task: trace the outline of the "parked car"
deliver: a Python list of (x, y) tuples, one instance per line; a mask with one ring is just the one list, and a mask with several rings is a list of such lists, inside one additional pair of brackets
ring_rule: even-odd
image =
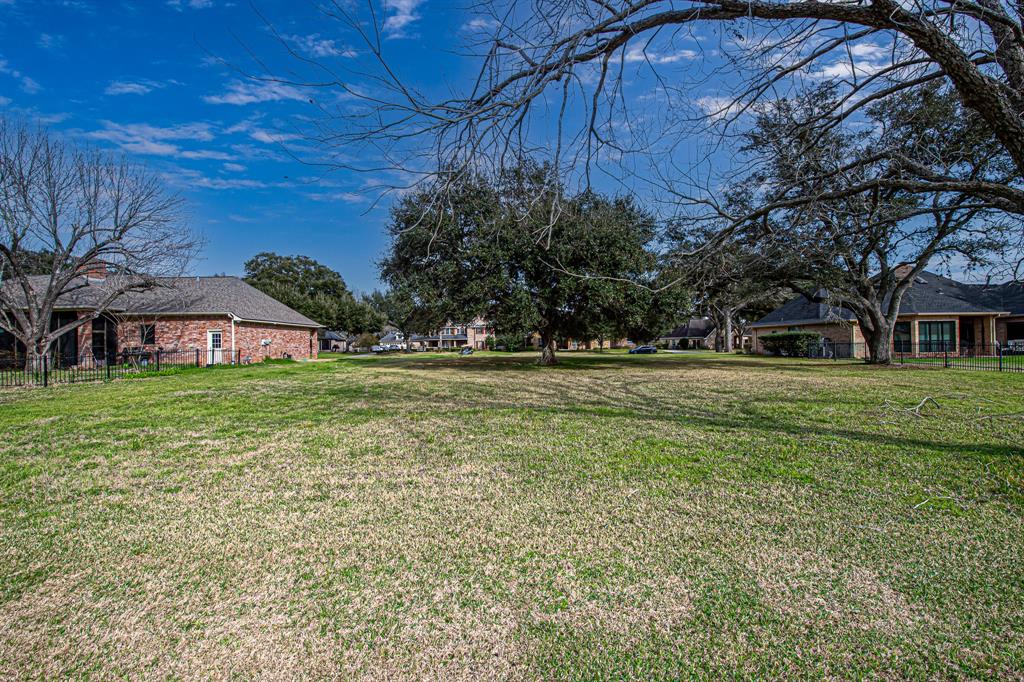
[(384, 351), (385, 350), (383, 346), (377, 345), (373, 345), (371, 348), (371, 352), (376, 353), (380, 353)]
[(628, 351), (629, 354), (652, 354), (657, 353), (657, 348), (653, 346), (649, 345), (644, 345), (633, 348)]
[(461, 355), (467, 356), (473, 354), (474, 350), (472, 347), (465, 347), (460, 350), (460, 355)]

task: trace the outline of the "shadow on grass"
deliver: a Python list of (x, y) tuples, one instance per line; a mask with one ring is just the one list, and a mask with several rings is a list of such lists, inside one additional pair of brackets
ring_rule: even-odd
[[(679, 400), (666, 403), (671, 396), (641, 391), (646, 382), (616, 383), (603, 393), (582, 393), (572, 379), (574, 371), (651, 368), (656, 369), (691, 370), (705, 369), (767, 371), (793, 373), (816, 372), (839, 365), (851, 370), (903, 372), (902, 368), (885, 369), (856, 361), (830, 362), (730, 356), (718, 360), (712, 356), (697, 356), (679, 360), (672, 357), (576, 356), (553, 368), (536, 366), (530, 356), (521, 355), (508, 357), (434, 358), (374, 363), (378, 365), (420, 370), (457, 370), (472, 373), (539, 371), (547, 373), (543, 381), (516, 387), (511, 394), (499, 391), (483, 392), (475, 385), (471, 399), (449, 402), (452, 413), (478, 414), (493, 410), (521, 410), (554, 417), (572, 415), (590, 418), (629, 419), (743, 433), (755, 439), (785, 436), (794, 438), (841, 439), (877, 453), (878, 448), (922, 450), (956, 456), (981, 456), (1019, 460), (1024, 453), (1017, 445), (997, 442), (965, 442), (943, 438), (946, 427), (943, 421), (927, 422), (916, 420), (904, 426), (920, 432), (920, 436), (871, 429), (881, 417), (852, 402), (836, 402), (835, 407), (846, 407), (848, 414), (839, 418), (857, 424), (853, 426), (822, 426), (820, 422), (837, 418), (821, 413), (821, 407), (829, 407), (807, 393), (773, 394), (770, 401), (758, 400), (742, 388), (703, 386), (711, 402)], [(402, 399), (425, 405), (436, 398), (437, 387), (424, 384), (405, 385)]]
[(376, 367), (391, 367), (415, 370), (454, 370), (470, 372), (533, 371), (613, 370), (624, 369), (695, 369), (732, 370), (740, 368), (756, 368), (760, 370), (790, 372), (816, 372), (825, 367), (862, 368), (866, 370), (900, 369), (873, 366), (857, 360), (824, 361), (730, 355), (720, 357), (705, 355), (630, 355), (621, 353), (609, 354), (590, 353), (577, 355), (572, 352), (558, 354), (558, 364), (551, 366), (538, 365), (538, 355), (521, 353), (502, 356), (496, 354), (465, 356), (442, 356), (418, 357), (414, 355), (384, 356), (377, 358), (353, 358), (351, 362), (367, 362)]

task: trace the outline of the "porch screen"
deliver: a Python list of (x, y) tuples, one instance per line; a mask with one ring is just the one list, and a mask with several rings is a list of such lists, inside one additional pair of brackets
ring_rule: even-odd
[(939, 352), (955, 350), (956, 322), (948, 321), (940, 322), (919, 322), (919, 333), (920, 351), (925, 352)]

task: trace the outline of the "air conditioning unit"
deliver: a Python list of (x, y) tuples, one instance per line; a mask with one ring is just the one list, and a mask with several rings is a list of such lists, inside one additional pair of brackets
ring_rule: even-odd
[(260, 341), (260, 345), (264, 347), (270, 346), (272, 342), (271, 339), (263, 339)]

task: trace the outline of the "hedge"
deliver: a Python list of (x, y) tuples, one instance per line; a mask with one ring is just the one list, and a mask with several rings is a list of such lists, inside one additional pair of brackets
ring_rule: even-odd
[(820, 333), (807, 331), (776, 332), (760, 338), (764, 350), (773, 355), (779, 355), (791, 357), (809, 357), (812, 350), (820, 345), (822, 337)]

